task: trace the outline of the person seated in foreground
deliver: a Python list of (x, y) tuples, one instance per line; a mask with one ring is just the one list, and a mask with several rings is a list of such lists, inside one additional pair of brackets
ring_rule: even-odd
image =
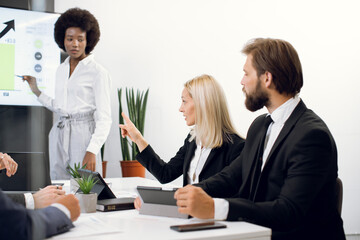
[[(67, 231), (74, 226), (72, 222), (77, 220), (80, 214), (80, 209), (79, 202), (73, 194), (64, 195), (60, 196), (54, 203), (47, 207), (36, 210), (30, 210), (19, 204), (15, 203), (3, 193), (0, 188), (0, 230), (2, 238), (7, 239), (15, 239), (19, 240), (26, 239), (44, 239)], [(0, 169), (6, 169), (8, 177), (15, 174), (17, 169), (17, 164), (9, 155), (0, 153)]]
[[(31, 193), (6, 193), (7, 196), (15, 202), (24, 205), (27, 209), (43, 208), (48, 206), (55, 202), (59, 196), (64, 195), (65, 191), (62, 190), (62, 186), (53, 185), (49, 185), (33, 194)], [(0, 152), (0, 171), (6, 168), (6, 173), (8, 177), (12, 176), (17, 172), (18, 165), (8, 154), (4, 154)]]
[(215, 218), (219, 220), (240, 221), (246, 221), (272, 228), (272, 240), (305, 240), (319, 239), (336, 240), (341, 240), (345, 239), (342, 219), (336, 207), (335, 187), (337, 176), (337, 151), (335, 142), (328, 128), (321, 118), (308, 108), (298, 95), (303, 84), (303, 77), (301, 64), (297, 52), (291, 44), (283, 40), (277, 39), (265, 39), (259, 38), (251, 41), (242, 48), (247, 57), (244, 67), (244, 76), (241, 82), (246, 97), (245, 104), (250, 111), (255, 111), (265, 106), (269, 112), (256, 118), (249, 128), (245, 146), (241, 155), (222, 171), (213, 177), (201, 182), (195, 186), (189, 185), (176, 191), (175, 196), (179, 212), (203, 219)]

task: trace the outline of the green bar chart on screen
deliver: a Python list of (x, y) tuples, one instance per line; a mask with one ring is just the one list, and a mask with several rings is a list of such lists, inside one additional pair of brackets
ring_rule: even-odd
[(14, 90), (15, 84), (14, 85), (15, 67), (15, 45), (13, 44), (0, 44), (0, 57), (1, 55), (0, 62), (0, 90)]
[(54, 25), (60, 14), (56, 13), (49, 13), (16, 9), (0, 7), (0, 105), (31, 106), (41, 106), (41, 104), (31, 90), (28, 84), (22, 80), (22, 76), (26, 75), (30, 75), (36, 78), (39, 89), (47, 95), (53, 98), (55, 95), (55, 86), (56, 70), (60, 64), (60, 50), (54, 39)]

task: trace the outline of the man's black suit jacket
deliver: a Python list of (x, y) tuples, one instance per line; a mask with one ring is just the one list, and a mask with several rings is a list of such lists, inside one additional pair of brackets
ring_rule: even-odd
[[(140, 153), (135, 158), (144, 166), (162, 183), (168, 183), (183, 175), (183, 186), (187, 185), (188, 183), (187, 173), (189, 169), (191, 161), (194, 156), (195, 152), (197, 146), (195, 140), (189, 142), (190, 133), (185, 140), (183, 145), (172, 159), (167, 163), (160, 159), (160, 158), (149, 145)], [(225, 141), (221, 147), (212, 149), (209, 155), (199, 176), (199, 182), (212, 176), (221, 171), (224, 167), (228, 166), (231, 162), (239, 156), (244, 146), (244, 139), (235, 134), (230, 134), (231, 141)]]
[(326, 124), (312, 111), (307, 108), (301, 100), (285, 124), (274, 144), (260, 176), (259, 183), (254, 199), (249, 199), (249, 195), (252, 178), (252, 172), (256, 161), (257, 149), (262, 138), (259, 130), (264, 125), (265, 115), (259, 116), (252, 124), (249, 129), (244, 149), (239, 158), (217, 175), (199, 184), (210, 196), (224, 198), (229, 201), (229, 210), (227, 220), (243, 220), (272, 228), (272, 239), (284, 239), (288, 240), (299, 239), (332, 239), (336, 240), (345, 239), (342, 220), (336, 208), (335, 189), (337, 174), (337, 149), (333, 138)]

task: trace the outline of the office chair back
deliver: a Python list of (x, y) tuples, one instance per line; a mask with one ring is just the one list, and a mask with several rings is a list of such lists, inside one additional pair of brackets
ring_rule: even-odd
[(7, 152), (18, 164), (18, 169), (15, 175), (11, 177), (6, 177), (6, 171), (3, 170), (0, 174), (0, 188), (4, 191), (38, 191), (39, 189), (51, 184), (50, 176), (49, 171), (49, 163), (44, 157), (44, 152)]
[(340, 178), (337, 178), (336, 181), (336, 186), (335, 191), (336, 197), (337, 209), (339, 213), (340, 217), (341, 215), (342, 210), (343, 194), (343, 186), (342, 182)]

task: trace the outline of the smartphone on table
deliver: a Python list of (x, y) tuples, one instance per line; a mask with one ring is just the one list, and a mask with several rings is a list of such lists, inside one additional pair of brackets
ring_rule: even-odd
[(190, 224), (176, 225), (170, 226), (171, 229), (176, 231), (181, 232), (194, 231), (212, 229), (224, 228), (228, 227), (224, 224), (213, 221), (211, 222), (206, 222)]

